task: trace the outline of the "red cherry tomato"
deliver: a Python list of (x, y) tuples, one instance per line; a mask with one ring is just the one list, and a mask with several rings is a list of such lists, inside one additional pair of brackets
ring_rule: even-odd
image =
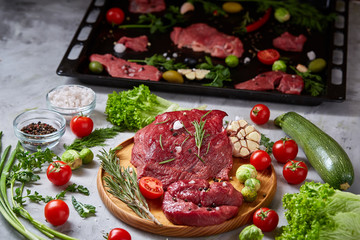
[(139, 182), (139, 187), (140, 191), (144, 197), (150, 199), (154, 199), (158, 198), (162, 196), (164, 192), (162, 182), (159, 180), (155, 178), (151, 177), (142, 177)]
[(255, 124), (260, 125), (267, 123), (270, 117), (270, 111), (269, 109), (266, 105), (262, 104), (257, 104), (251, 109), (250, 116), (251, 119)]
[(272, 148), (272, 150), (274, 157), (277, 161), (281, 163), (285, 163), (289, 160), (294, 160), (296, 157), (298, 153), (298, 147), (297, 143), (293, 140), (289, 138), (285, 137), (275, 142)]
[(87, 136), (92, 132), (93, 128), (93, 122), (91, 118), (86, 116), (74, 116), (70, 122), (70, 127), (72, 131), (77, 137), (81, 138)]
[(57, 200), (52, 200), (46, 204), (44, 211), (46, 220), (50, 223), (55, 226), (58, 226), (64, 224), (67, 220), (69, 216), (69, 208), (67, 204), (63, 201), (59, 199), (55, 199)]
[(257, 150), (253, 152), (250, 157), (250, 164), (251, 164), (259, 171), (265, 170), (267, 168), (271, 165), (271, 158), (269, 154), (265, 151), (261, 150)]
[(256, 211), (255, 212), (253, 216), (253, 221), (254, 225), (261, 229), (264, 232), (269, 232), (274, 230), (277, 226), (279, 221), (279, 217), (277, 213), (273, 210), (268, 208), (262, 207), (264, 208), (261, 208)]
[(128, 231), (124, 230), (126, 229), (118, 228), (113, 228), (108, 235), (108, 240), (131, 240), (131, 236)]
[(122, 9), (118, 8), (112, 8), (108, 10), (106, 14), (106, 20), (111, 24), (119, 25), (120, 24), (124, 21), (125, 17), (125, 15)]
[(271, 65), (277, 60), (280, 58), (280, 55), (278, 51), (274, 49), (268, 49), (260, 51), (257, 54), (257, 56), (260, 62), (267, 65)]
[(58, 186), (60, 186), (66, 184), (70, 179), (72, 175), (72, 172), (71, 167), (64, 162), (62, 161), (54, 161), (48, 166), (47, 171), (47, 176), (49, 180), (50, 181), (54, 184)]
[(283, 175), (286, 181), (290, 184), (299, 184), (303, 182), (306, 178), (307, 177), (308, 169), (305, 163), (301, 161), (291, 160), (284, 165), (283, 170)]

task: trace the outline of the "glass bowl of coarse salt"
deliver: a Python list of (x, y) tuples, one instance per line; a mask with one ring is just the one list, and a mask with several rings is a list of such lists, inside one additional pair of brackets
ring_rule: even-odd
[(64, 116), (67, 120), (71, 120), (72, 116), (81, 115), (88, 116), (92, 112), (96, 105), (96, 95), (94, 91), (90, 88), (84, 86), (78, 85), (61, 85), (49, 91), (46, 96), (46, 100), (48, 108), (59, 113)]

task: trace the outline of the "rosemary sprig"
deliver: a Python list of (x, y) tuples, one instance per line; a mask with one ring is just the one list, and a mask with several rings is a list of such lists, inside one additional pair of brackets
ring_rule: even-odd
[(122, 148), (120, 147), (111, 149), (107, 152), (103, 149), (97, 156), (101, 161), (101, 165), (104, 170), (110, 175), (105, 177), (104, 176), (105, 185), (108, 189), (107, 191), (122, 201), (140, 217), (146, 219), (152, 220), (155, 224), (162, 225), (149, 210), (149, 207), (145, 199), (140, 192), (137, 181), (137, 175), (135, 171), (130, 168), (119, 167), (119, 160), (116, 156), (116, 151)]
[(164, 150), (162, 143), (162, 134), (160, 134), (159, 139), (159, 143), (162, 150)]
[(175, 160), (175, 158), (170, 158), (172, 159), (169, 159), (159, 162), (159, 164), (164, 164)]
[(198, 149), (197, 156), (202, 162), (204, 162), (200, 155), (202, 143), (204, 139), (205, 135), (205, 130), (204, 128), (206, 121), (207, 120), (203, 121), (203, 118), (208, 115), (211, 111), (212, 110), (210, 110), (202, 116), (199, 122), (195, 121), (191, 123), (194, 125), (195, 129), (194, 138), (195, 136), (195, 143)]

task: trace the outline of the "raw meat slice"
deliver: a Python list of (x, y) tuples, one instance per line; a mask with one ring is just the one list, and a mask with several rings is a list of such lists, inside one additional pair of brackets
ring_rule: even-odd
[(298, 35), (300, 36), (295, 36), (289, 33), (290, 32), (285, 32), (280, 36), (274, 39), (273, 38), (273, 43), (274, 47), (278, 48), (285, 51), (297, 52), (301, 52), (305, 43), (307, 39), (303, 34)]
[[(232, 148), (223, 125), (223, 118), (227, 115), (224, 111), (216, 110), (207, 111), (194, 109), (187, 111), (182, 111), (168, 112), (157, 116), (155, 121), (137, 132), (134, 137), (134, 146), (132, 152), (131, 162), (137, 169), (138, 177), (151, 176), (161, 180), (165, 189), (170, 184), (181, 179), (207, 179), (215, 177), (228, 181), (228, 175), (232, 167)], [(199, 122), (200, 120), (205, 121), (204, 129), (205, 131), (199, 155), (194, 136), (195, 132), (194, 121)], [(169, 161), (166, 163), (160, 163), (164, 161)]]
[(117, 42), (122, 44), (127, 48), (131, 49), (138, 52), (143, 52), (149, 50), (147, 49), (148, 41), (148, 37), (145, 35), (144, 35), (137, 37), (133, 38), (127, 37), (125, 36), (120, 38)]
[(193, 51), (198, 52), (203, 52), (210, 53), (214, 57), (225, 58), (229, 55), (234, 55), (238, 57), (241, 57), (243, 53), (243, 45), (240, 39), (234, 36), (227, 35), (208, 25), (203, 23), (198, 23), (190, 25), (188, 28), (174, 27), (174, 28), (170, 35), (171, 39), (178, 48), (184, 47), (193, 49)]
[(282, 72), (273, 71), (269, 71), (269, 72), (262, 73), (258, 75), (252, 79), (244, 82), (239, 83), (234, 86), (236, 89), (253, 90), (260, 91), (273, 90), (275, 87), (275, 85), (278, 85), (280, 81), (283, 76)]
[(175, 224), (194, 226), (205, 226), (221, 224), (223, 222), (237, 215), (239, 208), (242, 204), (243, 200), (242, 194), (235, 189), (229, 182), (214, 182), (210, 185), (207, 180), (201, 179), (196, 179), (194, 180), (182, 180), (171, 184), (165, 193), (162, 208), (163, 211), (168, 220)]
[(277, 88), (278, 91), (288, 94), (293, 94), (300, 95), (300, 94), (304, 88), (304, 82), (302, 78), (298, 75), (296, 75), (284, 74), (283, 78), (282, 78), (278, 87)]
[(298, 75), (287, 74), (283, 72), (279, 71), (270, 71), (258, 75), (254, 78), (250, 80), (233, 85), (236, 89), (251, 90), (260, 91), (273, 90), (275, 89), (283, 93), (290, 94), (294, 94), (299, 95), (304, 88), (304, 82), (302, 78)]
[(105, 67), (107, 71), (112, 77), (127, 78), (143, 80), (158, 81), (160, 80), (162, 74), (156, 67), (148, 65), (142, 65), (135, 63), (129, 62), (123, 59), (114, 57), (113, 55), (109, 54), (102, 55), (98, 54), (92, 54), (90, 57), (90, 61), (97, 61), (101, 63)]
[(164, 0), (130, 0), (129, 9), (130, 12), (133, 13), (147, 13), (158, 12), (162, 11), (166, 9), (166, 6)]

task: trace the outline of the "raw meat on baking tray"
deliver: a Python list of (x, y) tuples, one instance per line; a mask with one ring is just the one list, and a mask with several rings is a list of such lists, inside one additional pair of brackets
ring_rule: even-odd
[(262, 73), (253, 78), (247, 81), (239, 83), (234, 86), (236, 89), (251, 90), (260, 91), (273, 90), (275, 89), (283, 93), (290, 94), (294, 94), (299, 95), (304, 88), (304, 81), (299, 75), (289, 74), (279, 71), (271, 71)]
[(280, 36), (274, 39), (273, 40), (273, 46), (277, 48), (285, 51), (298, 52), (302, 52), (304, 43), (306, 42), (307, 38), (302, 34), (298, 35), (300, 36), (295, 36), (289, 33), (290, 32), (285, 32)]
[(159, 12), (165, 10), (166, 6), (164, 0), (130, 0), (129, 8), (129, 12), (134, 13), (146, 13)]
[(201, 179), (194, 180), (181, 180), (170, 185), (165, 193), (162, 206), (163, 211), (168, 220), (175, 224), (195, 226), (206, 226), (219, 224), (237, 215), (239, 208), (242, 204), (243, 200), (242, 194), (235, 189), (230, 182), (213, 182), (211, 185), (207, 180)]
[(229, 55), (234, 55), (238, 57), (241, 57), (243, 53), (243, 45), (240, 39), (234, 36), (224, 34), (220, 32), (215, 28), (211, 27), (204, 23), (197, 23), (189, 26), (185, 28), (178, 27), (174, 27), (174, 28), (170, 35), (171, 39), (175, 45), (179, 48), (185, 47), (191, 49), (196, 52), (203, 52), (210, 53), (214, 57), (225, 58)]
[[(223, 118), (228, 114), (219, 110), (206, 111), (193, 109), (188, 111), (182, 111), (168, 112), (157, 116), (155, 121), (137, 132), (134, 137), (134, 146), (132, 151), (131, 162), (137, 169), (138, 177), (149, 176), (157, 178), (161, 180), (165, 189), (172, 183), (182, 179), (207, 179), (215, 177), (224, 180), (228, 180), (230, 171), (233, 163), (232, 154), (232, 148), (227, 135), (223, 127)], [(205, 134), (199, 151), (194, 136), (196, 133), (194, 121), (198, 122), (202, 121), (206, 121), (204, 126)]]
[(106, 54), (102, 55), (98, 54), (92, 54), (90, 57), (90, 61), (96, 61), (102, 64), (110, 75), (113, 77), (126, 78), (145, 80), (155, 81), (159, 81), (162, 75), (160, 71), (156, 67), (148, 65), (142, 65), (135, 63), (129, 62), (123, 59), (114, 56), (110, 54)]
[(148, 43), (148, 37), (145, 35), (141, 35), (143, 36), (135, 37), (134, 38), (123, 36), (116, 42), (122, 44), (127, 48), (131, 49), (134, 51), (139, 52), (143, 52), (149, 50), (147, 49)]

